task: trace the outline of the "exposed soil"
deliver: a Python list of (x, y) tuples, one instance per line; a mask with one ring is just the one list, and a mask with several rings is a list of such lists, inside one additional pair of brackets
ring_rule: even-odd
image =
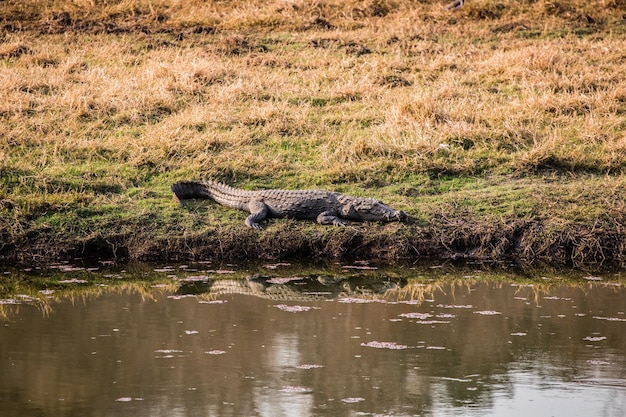
[(291, 220), (275, 220), (260, 232), (248, 229), (244, 226), (233, 228), (217, 228), (209, 233), (183, 237), (159, 238), (137, 235), (130, 236), (116, 235), (85, 238), (74, 242), (58, 241), (52, 236), (32, 236), (24, 241), (0, 247), (0, 259), (5, 262), (28, 263), (79, 259), (161, 261), (213, 260), (226, 262), (237, 261), (269, 261), (303, 259), (363, 259), (383, 263), (412, 263), (457, 261), (461, 260), (527, 267), (546, 266), (587, 270), (614, 270), (626, 267), (626, 231), (624, 219), (608, 219), (592, 225), (568, 224), (559, 229), (548, 230), (541, 222), (523, 219), (473, 222), (464, 219), (439, 216), (424, 224), (355, 225), (343, 228), (310, 227)]

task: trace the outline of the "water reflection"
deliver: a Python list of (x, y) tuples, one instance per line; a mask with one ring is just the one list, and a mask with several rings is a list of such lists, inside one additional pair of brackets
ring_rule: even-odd
[(242, 279), (211, 279), (207, 276), (194, 276), (180, 279), (181, 285), (176, 294), (185, 295), (191, 294), (196, 295), (202, 294), (214, 297), (233, 294), (249, 295), (272, 300), (299, 301), (319, 301), (351, 297), (365, 299), (383, 296), (391, 290), (405, 287), (408, 281), (403, 278), (393, 278), (377, 276), (330, 276), (326, 275), (308, 276), (272, 276), (256, 274)]
[[(341, 275), (317, 273), (236, 274), (165, 269), (156, 277), (121, 274), (121, 278), (74, 275), (52, 280), (53, 293), (38, 280), (34, 290), (24, 286), (0, 298), (21, 303), (0, 326), (0, 407), (3, 416), (46, 415), (135, 416), (245, 415), (289, 416), (326, 415), (509, 415), (564, 416), (587, 415), (622, 416), (626, 406), (626, 293), (620, 281), (521, 281), (499, 276), (446, 276), (376, 272)], [(33, 300), (40, 293), (48, 303), (45, 309)]]

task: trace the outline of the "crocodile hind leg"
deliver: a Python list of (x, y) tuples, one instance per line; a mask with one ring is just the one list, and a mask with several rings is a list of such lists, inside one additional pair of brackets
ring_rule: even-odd
[(267, 218), (268, 212), (268, 207), (263, 201), (253, 200), (248, 203), (248, 209), (251, 214), (246, 218), (245, 223), (248, 227), (255, 229), (262, 229), (262, 227), (259, 223)]
[(328, 210), (330, 211), (325, 211), (319, 214), (316, 219), (318, 223), (323, 225), (346, 226), (347, 222), (338, 217), (336, 212), (333, 210)]

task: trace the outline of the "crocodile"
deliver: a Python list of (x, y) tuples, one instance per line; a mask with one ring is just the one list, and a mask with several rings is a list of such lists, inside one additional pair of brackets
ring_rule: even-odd
[(244, 220), (247, 226), (254, 229), (262, 229), (260, 222), (269, 218), (284, 218), (316, 220), (319, 224), (326, 225), (345, 226), (349, 221), (369, 221), (380, 222), (403, 221), (407, 219), (407, 215), (404, 211), (396, 210), (380, 201), (373, 198), (354, 197), (335, 192), (320, 190), (283, 190), (273, 189), (252, 191), (237, 189), (216, 181), (181, 181), (172, 185), (171, 189), (181, 206), (186, 199), (203, 198), (209, 199), (226, 206), (246, 211), (251, 214)]

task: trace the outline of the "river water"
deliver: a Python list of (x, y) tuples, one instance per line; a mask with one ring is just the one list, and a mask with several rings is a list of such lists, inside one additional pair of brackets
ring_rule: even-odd
[(281, 263), (250, 271), (231, 266), (224, 269), (204, 265), (113, 271), (58, 266), (54, 271), (5, 271), (0, 281), (0, 416), (403, 416), (626, 416), (626, 291), (621, 276), (580, 276), (571, 278), (493, 274), (477, 271), (404, 270), (386, 271), (359, 264), (332, 270), (302, 271)]

